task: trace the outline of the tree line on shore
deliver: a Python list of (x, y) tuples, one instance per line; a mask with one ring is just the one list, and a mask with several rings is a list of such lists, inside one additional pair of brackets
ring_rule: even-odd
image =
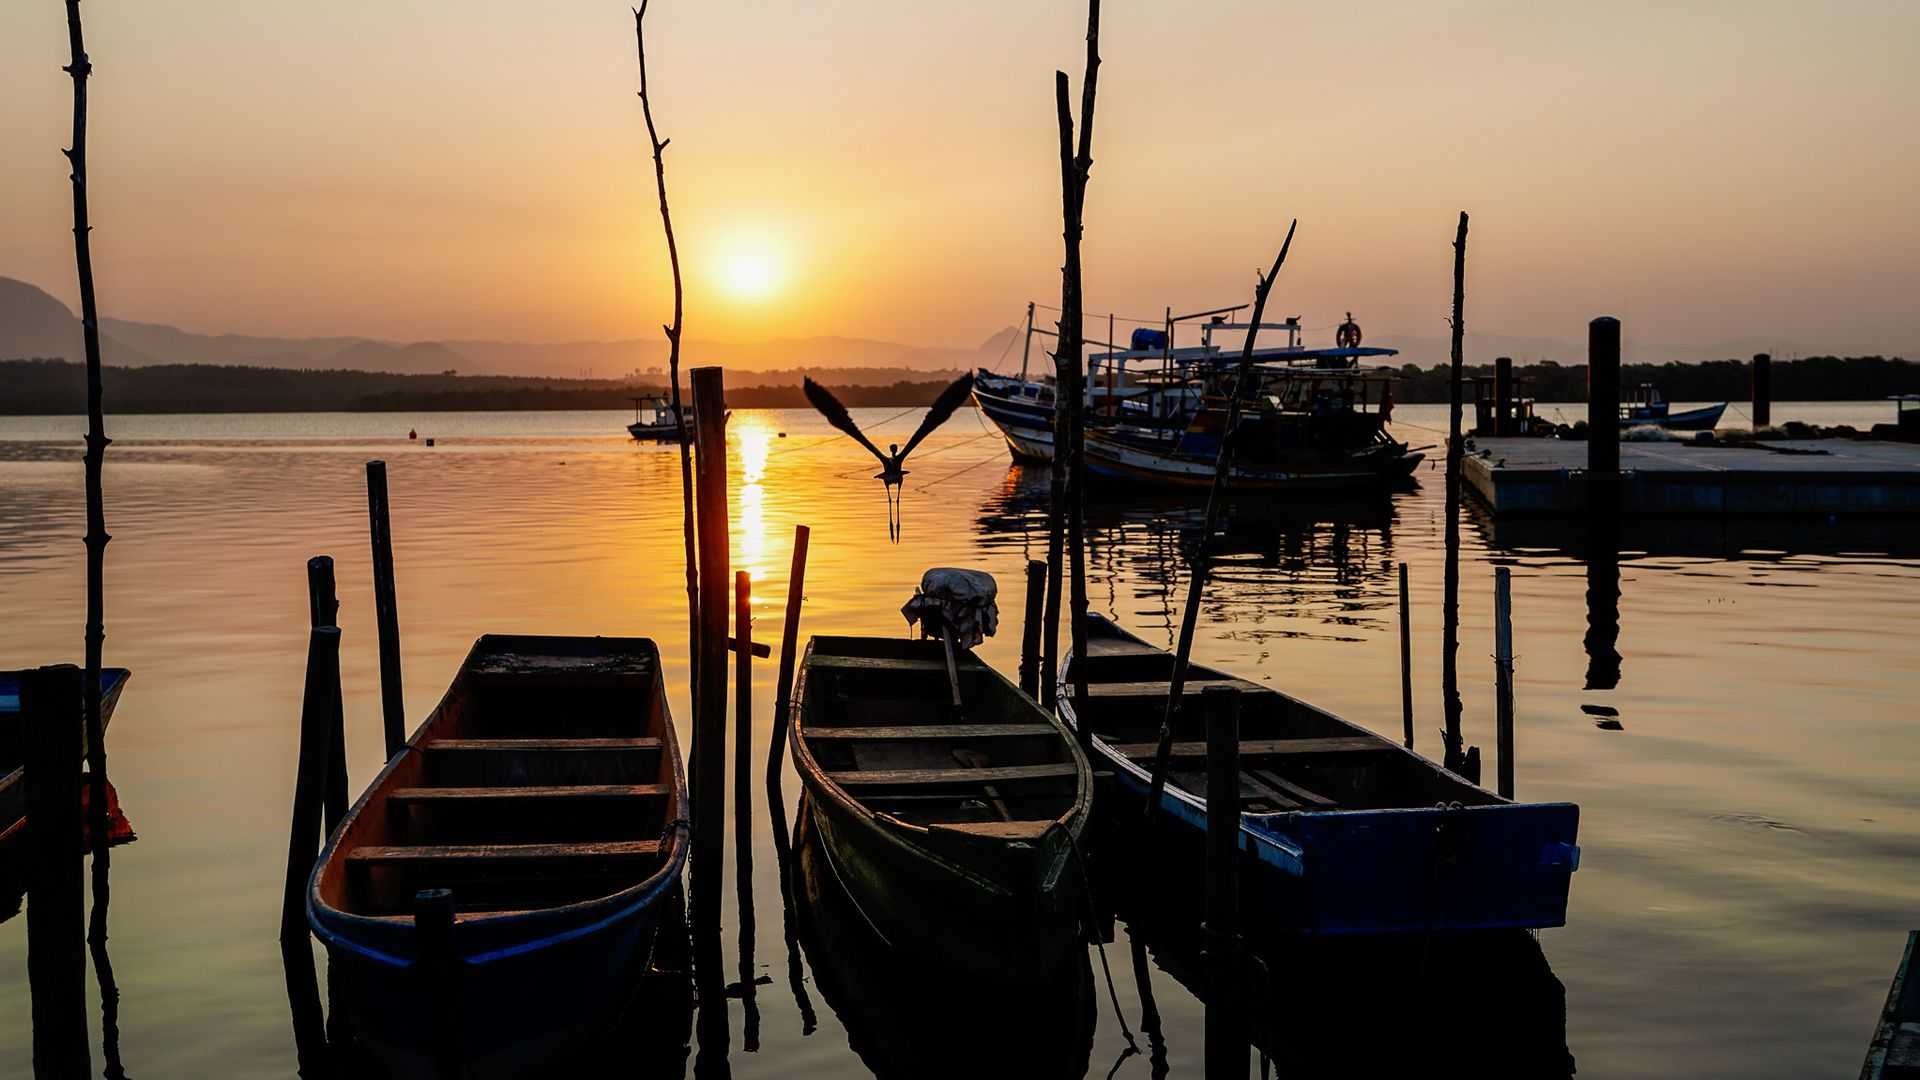
[[(647, 382), (504, 376), (387, 373), (345, 370), (302, 370), (216, 365), (105, 367), (102, 382), (117, 411), (133, 413), (302, 412), (313, 411), (398, 412), (626, 409), (632, 397), (662, 393), (663, 387)], [(1824, 356), (1774, 362), (1770, 371), (1774, 400), (1872, 400), (1895, 394), (1920, 393), (1920, 365), (1901, 358)], [(76, 414), (85, 410), (85, 381), (80, 364), (54, 359), (0, 360), (0, 415)], [(1750, 393), (1751, 364), (1743, 359), (1699, 363), (1623, 364), (1621, 384), (1654, 383), (1673, 401), (1745, 400)], [(823, 370), (820, 377), (848, 407), (902, 407), (930, 403), (950, 381), (953, 373), (900, 372), (897, 381), (836, 382)], [(1586, 366), (1544, 361), (1514, 365), (1522, 395), (1544, 402), (1579, 402), (1586, 397)], [(1394, 392), (1399, 403), (1435, 403), (1448, 401), (1449, 369), (1443, 364), (1423, 369), (1411, 364), (1401, 366)], [(739, 408), (807, 408), (798, 385), (729, 386), (728, 405)], [(1464, 366), (1466, 377), (1493, 376), (1493, 364)]]

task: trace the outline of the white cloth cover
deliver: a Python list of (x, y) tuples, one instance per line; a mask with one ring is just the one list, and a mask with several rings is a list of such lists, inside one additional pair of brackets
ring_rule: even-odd
[(997, 584), (991, 575), (983, 571), (955, 568), (936, 568), (926, 571), (915, 594), (901, 609), (910, 627), (919, 622), (923, 637), (939, 637), (945, 628), (952, 628), (955, 645), (963, 649), (970, 649), (997, 632)]

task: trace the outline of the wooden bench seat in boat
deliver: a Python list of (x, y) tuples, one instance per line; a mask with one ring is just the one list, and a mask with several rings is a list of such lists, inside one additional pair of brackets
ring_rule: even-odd
[(1050, 724), (930, 724), (926, 725), (848, 726), (809, 726), (804, 736), (813, 740), (876, 740), (963, 739), (1055, 736), (1057, 730)]
[[(1155, 699), (1164, 700), (1169, 696), (1172, 686), (1170, 680), (1159, 680), (1116, 682), (1088, 682), (1088, 697), (1099, 700), (1126, 699)], [(1191, 675), (1183, 685), (1183, 697), (1199, 697), (1209, 687), (1230, 686), (1245, 693), (1265, 692), (1265, 688), (1249, 681), (1230, 678), (1208, 678)]]
[(1073, 761), (1033, 765), (993, 767), (827, 772), (826, 777), (844, 789), (880, 787), (926, 787), (948, 785), (968, 786), (1043, 779), (1070, 779), (1077, 776), (1079, 768)]
[(508, 871), (518, 876), (536, 873), (543, 878), (573, 874), (598, 877), (644, 867), (659, 856), (661, 847), (659, 840), (572, 843), (438, 845), (434, 844), (363, 846), (346, 853), (349, 868), (414, 865), (439, 870)]
[[(1275, 739), (1252, 739), (1241, 741), (1239, 750), (1242, 760), (1257, 757), (1311, 757), (1315, 759), (1360, 759), (1393, 755), (1398, 748), (1372, 736), (1341, 736), (1333, 737)], [(1156, 755), (1157, 743), (1115, 743), (1110, 749), (1130, 759), (1151, 760)], [(1206, 744), (1201, 741), (1172, 743), (1172, 756), (1181, 759), (1206, 759)]]
[(429, 787), (473, 786), (554, 786), (580, 783), (654, 779), (659, 772), (662, 740), (657, 737), (629, 738), (437, 738), (422, 744)]
[[(945, 674), (947, 668), (944, 660), (860, 656), (854, 655), (823, 655), (812, 658), (812, 668), (824, 671), (889, 671)], [(984, 667), (983, 663), (967, 653), (957, 658), (956, 667), (960, 670)]]
[(401, 787), (393, 789), (389, 796), (389, 803), (411, 805), (493, 803), (509, 803), (529, 806), (539, 803), (563, 803), (571, 801), (612, 804), (666, 799), (670, 792), (668, 785), (657, 783), (621, 785), (552, 785), (431, 787)]

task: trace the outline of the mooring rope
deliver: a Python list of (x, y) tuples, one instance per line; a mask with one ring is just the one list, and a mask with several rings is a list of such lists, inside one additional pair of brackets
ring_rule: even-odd
[(1125, 1019), (1117, 995), (1109, 964), (1098, 931), (1098, 908), (1095, 902), (1083, 854), (1072, 830), (1058, 825), (1066, 831), (1070, 847), (1073, 852), (1086, 903), (1089, 922), (1088, 927), (1100, 959), (1107, 991), (1115, 1016), (1128, 1049), (1115, 1064), (1114, 1070), (1129, 1057), (1141, 1053), (1133, 1034)]

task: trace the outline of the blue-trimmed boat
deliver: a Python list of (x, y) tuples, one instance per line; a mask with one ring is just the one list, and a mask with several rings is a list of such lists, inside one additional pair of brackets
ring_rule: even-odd
[(1674, 413), (1656, 385), (1648, 383), (1626, 388), (1620, 408), (1619, 424), (1622, 429), (1644, 426), (1653, 426), (1671, 430), (1711, 430), (1715, 427), (1728, 406), (1726, 402)]
[(440, 704), (376, 778), (329, 840), (309, 881), (309, 924), (328, 950), (332, 983), (349, 1011), (355, 1031), (389, 1071), (404, 1077), (444, 1076), (435, 998), (411, 913), (418, 890), (449, 888), (455, 905), (451, 1015), (462, 1077), (518, 1076), (543, 1068), (594, 1038), (630, 999), (645, 966), (657, 925), (680, 881), (688, 852), (685, 774), (666, 703), (658, 649), (647, 639), (488, 635), (476, 642)]
[[(12, 840), (23, 825), (26, 806), (25, 770), (22, 766), (22, 713), (20, 671), (0, 671), (0, 845)], [(130, 673), (126, 668), (102, 668), (100, 675), (102, 696), (101, 723), (103, 731), (109, 723)]]
[[(1578, 807), (1567, 803), (1515, 804), (1378, 735), (1267, 687), (1190, 664), (1159, 816), (1185, 846), (1200, 850), (1206, 823), (1204, 723), (1200, 695), (1207, 686), (1230, 685), (1241, 689), (1241, 846), (1254, 866), (1249, 884), (1255, 907), (1244, 916), (1250, 927), (1327, 935), (1501, 927), (1535, 928), (1564, 925), (1571, 876), (1578, 864)], [(1087, 716), (1075, 714), (1071, 659), (1061, 669), (1058, 701), (1063, 720), (1091, 725), (1095, 755), (1114, 773), (1119, 812), (1138, 814), (1146, 796), (1175, 657), (1094, 615), (1089, 620)]]

